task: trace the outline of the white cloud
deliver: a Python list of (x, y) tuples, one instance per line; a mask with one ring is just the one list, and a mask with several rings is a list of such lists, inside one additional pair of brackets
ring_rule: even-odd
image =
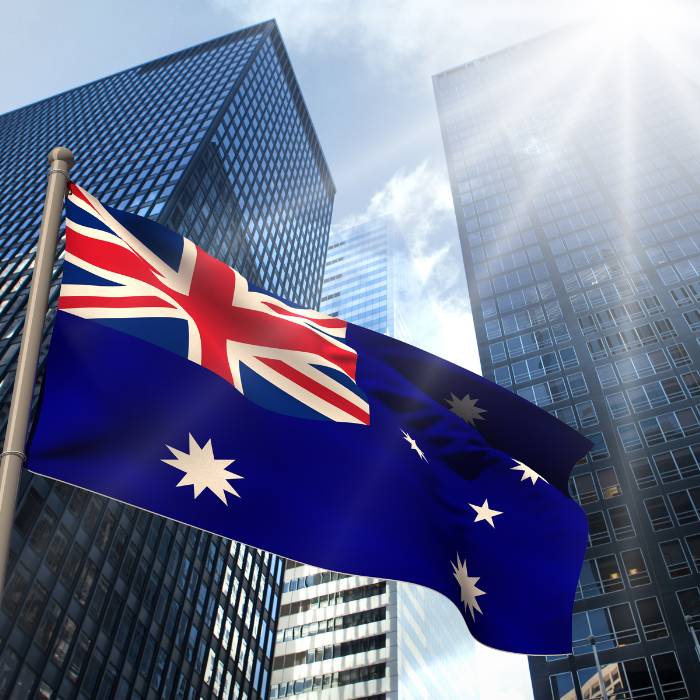
[(475, 661), (474, 666), (477, 670), (478, 680), (478, 686), (483, 689), (488, 689), (487, 700), (532, 700), (533, 694), (528, 665), (527, 656), (496, 650), (476, 642), (475, 647)]
[(390, 218), (396, 231), (393, 249), (393, 260), (399, 335), (409, 342), (474, 371), (480, 371), (462, 259), (447, 175), (425, 160), (411, 170), (401, 170), (394, 174), (382, 188), (373, 195), (365, 212), (345, 218), (337, 224), (339, 228), (382, 217)]
[(306, 52), (320, 51), (359, 55), (370, 69), (389, 70), (398, 73), (410, 68), (431, 74), (463, 62), (468, 58), (496, 49), (558, 25), (581, 13), (579, 3), (556, 0), (532, 0), (526, 4), (518, 0), (501, 0), (489, 3), (478, 0), (300, 0), (287, 0), (283, 3), (273, 0), (214, 0), (216, 5), (226, 9), (244, 23), (251, 23), (272, 17), (276, 18), (287, 43), (294, 49)]
[(694, 47), (700, 20), (696, 0), (527, 0), (400, 0), (211, 0), (216, 7), (229, 11), (240, 23), (249, 24), (273, 17), (277, 19), (286, 42), (293, 50), (360, 58), (370, 71), (390, 71), (398, 83), (416, 74), (431, 75), (507, 46), (567, 24), (592, 19), (600, 24), (602, 41), (638, 28), (649, 38), (659, 39), (677, 54), (679, 41), (691, 55), (682, 57), (685, 64), (697, 75)]

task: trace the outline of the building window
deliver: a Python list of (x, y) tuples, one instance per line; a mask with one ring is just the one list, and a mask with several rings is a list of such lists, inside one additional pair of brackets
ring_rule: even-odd
[(640, 426), (644, 435), (645, 440), (649, 446), (695, 434), (700, 430), (697, 418), (691, 409), (684, 409), (679, 411), (667, 413), (640, 421)]
[(592, 401), (588, 400), (583, 402), (576, 404), (576, 410), (580, 423), (582, 427), (589, 427), (598, 424), (599, 421)]
[(574, 475), (570, 481), (572, 496), (575, 499), (582, 505), (594, 502), (598, 500), (598, 495), (596, 491), (592, 474), (589, 472)]
[(631, 587), (637, 587), (649, 584), (651, 581), (644, 558), (640, 549), (636, 548), (622, 552), (621, 555), (627, 578)]
[(593, 461), (598, 461), (609, 457), (610, 455), (603, 433), (599, 432), (585, 436), (594, 444), (589, 452), (590, 459)]
[(666, 340), (677, 336), (678, 334), (672, 323), (669, 319), (659, 319), (654, 322), (654, 326), (658, 335), (662, 340)]
[(679, 539), (674, 539), (659, 543), (659, 544), (669, 577), (674, 578), (682, 577), (690, 574), (691, 572), (686, 556)]
[(617, 430), (625, 452), (630, 452), (642, 447), (642, 443), (636, 424), (632, 423), (618, 426)]
[(694, 309), (683, 313), (683, 316), (688, 325), (691, 332), (696, 332), (700, 331), (700, 311)]
[(691, 623), (697, 627), (700, 622), (700, 590), (696, 587), (677, 591), (676, 594), (683, 616), (691, 616)]
[(601, 511), (595, 511), (587, 514), (589, 526), (588, 536), (589, 538), (589, 544), (592, 546), (609, 543), (611, 539), (603, 512)]
[(694, 370), (692, 370), (681, 374), (681, 378), (691, 397), (696, 397), (700, 396), (700, 373)]
[(619, 540), (627, 539), (636, 535), (626, 504), (620, 506), (608, 509), (608, 513), (616, 539)]
[(691, 363), (692, 359), (689, 354), (683, 343), (679, 343), (669, 346), (667, 349), (675, 366), (678, 367), (684, 366)]
[(668, 631), (656, 596), (648, 598), (637, 600), (635, 604), (640, 618), (644, 635), (647, 640), (659, 639), (668, 636)]
[(587, 342), (587, 346), (592, 360), (595, 361), (606, 358), (608, 354), (607, 351), (606, 346), (601, 339), (594, 339)]
[(652, 662), (665, 700), (688, 698), (687, 689), (674, 651), (652, 656)]
[(677, 521), (680, 526), (696, 522), (700, 519), (700, 487), (696, 487), (692, 489), (680, 491), (668, 494), (668, 499)]
[(620, 604), (598, 609), (574, 613), (573, 618), (573, 651), (575, 655), (591, 653), (592, 649), (588, 639), (591, 634), (595, 634), (597, 647), (601, 651), (640, 642), (640, 640), (629, 603)]
[(561, 421), (565, 423), (574, 429), (578, 429), (578, 423), (576, 417), (574, 413), (574, 409), (570, 406), (564, 406), (564, 407), (554, 410), (554, 415)]
[(66, 660), (77, 626), (74, 620), (68, 616), (66, 616), (60, 629), (55, 645), (52, 657), (53, 662), (61, 669)]
[(685, 306), (693, 302), (692, 298), (686, 287), (683, 286), (669, 290), (674, 301), (677, 306), (680, 307)]
[(550, 676), (550, 683), (552, 690), (552, 695), (554, 700), (568, 700), (574, 697), (574, 686), (571, 672), (565, 672)]
[(656, 454), (653, 458), (656, 468), (663, 483), (667, 483), (695, 476), (700, 472), (699, 458), (700, 454), (700, 445), (695, 444), (688, 447), (677, 448), (677, 449)]
[(596, 475), (601, 492), (604, 500), (614, 498), (622, 494), (622, 491), (614, 467), (607, 467), (597, 471)]
[(583, 563), (576, 596), (577, 599), (588, 598), (624, 589), (624, 585), (616, 556), (612, 554), (591, 559), (587, 559)]
[(637, 487), (641, 490), (657, 485), (657, 480), (648, 458), (644, 457), (630, 461), (630, 468), (636, 481)]
[(570, 369), (579, 366), (579, 362), (576, 351), (573, 347), (565, 348), (559, 351), (562, 366), (566, 369)]
[(510, 372), (508, 366), (502, 366), (494, 369), (493, 372), (493, 377), (496, 383), (504, 387), (510, 387), (512, 383)]
[(496, 364), (505, 360), (506, 360), (506, 355), (505, 346), (503, 342), (499, 342), (489, 345), (490, 356), (492, 364)]
[(630, 410), (625, 397), (624, 392), (615, 392), (606, 396), (606, 402), (610, 413), (613, 419), (621, 418), (630, 415)]
[(693, 534), (685, 537), (685, 541), (691, 556), (692, 561), (696, 571), (700, 573), (700, 534)]
[(610, 364), (607, 364), (596, 367), (596, 372), (602, 388), (610, 388), (618, 385), (618, 380), (612, 365)]
[(672, 527), (671, 517), (665, 502), (662, 496), (658, 496), (644, 500), (647, 514), (653, 529), (657, 531)]

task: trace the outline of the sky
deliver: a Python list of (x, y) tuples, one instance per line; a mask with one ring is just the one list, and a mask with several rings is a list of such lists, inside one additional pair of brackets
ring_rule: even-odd
[[(395, 221), (401, 237), (397, 243), (398, 269), (408, 269), (413, 274), (402, 276), (398, 307), (410, 342), (476, 371), (480, 370), (431, 81), (433, 74), (561, 25), (572, 18), (563, 1), (531, 0), (524, 12), (522, 3), (508, 0), (492, 3), (439, 0), (354, 0), (201, 0), (197, 2), (174, 0), (51, 3), (29, 0), (4, 9), (4, 40), (0, 45), (0, 61), (13, 69), (4, 71), (0, 103), (1, 113), (86, 82), (259, 21), (276, 18), (337, 187), (333, 222), (339, 226), (383, 213)], [(70, 144), (80, 158), (80, 144)]]
[[(332, 225), (339, 226), (380, 215), (390, 216), (398, 225), (402, 275), (398, 305), (411, 342), (478, 372), (479, 366), (456, 227), (430, 76), (589, 15), (594, 10), (620, 8), (623, 22), (653, 19), (644, 12), (645, 2), (542, 0), (382, 0), (198, 0), (123, 0), (119, 2), (72, 0), (60, 3), (26, 0), (4, 6), (0, 62), (3, 67), (0, 113), (256, 22), (276, 18), (337, 188)], [(532, 697), (525, 657), (498, 653), (477, 645), (477, 685), (484, 700), (518, 700)], [(80, 159), (80, 144), (68, 144)]]

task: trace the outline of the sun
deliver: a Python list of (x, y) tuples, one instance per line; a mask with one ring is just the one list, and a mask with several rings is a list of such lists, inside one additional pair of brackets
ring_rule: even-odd
[(590, 5), (590, 18), (597, 26), (595, 31), (611, 41), (640, 37), (655, 41), (662, 39), (664, 35), (682, 27), (690, 14), (688, 4), (677, 0), (667, 0), (663, 2), (656, 0), (598, 0)]

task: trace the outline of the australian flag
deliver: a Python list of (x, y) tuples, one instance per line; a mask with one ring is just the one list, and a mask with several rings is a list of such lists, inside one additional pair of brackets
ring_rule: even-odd
[(569, 471), (590, 447), (583, 437), (532, 404), (470, 372), (406, 344), (318, 312), (300, 308), (253, 287), (240, 274), (179, 235), (150, 220), (113, 210), (73, 183), (68, 199), (63, 280), (38, 417), (28, 447), (29, 470), (299, 561), (342, 572), (411, 582), (432, 588), (454, 601), (476, 639), (498, 649), (533, 654), (569, 653), (573, 599), (586, 544), (586, 517), (566, 493)]

